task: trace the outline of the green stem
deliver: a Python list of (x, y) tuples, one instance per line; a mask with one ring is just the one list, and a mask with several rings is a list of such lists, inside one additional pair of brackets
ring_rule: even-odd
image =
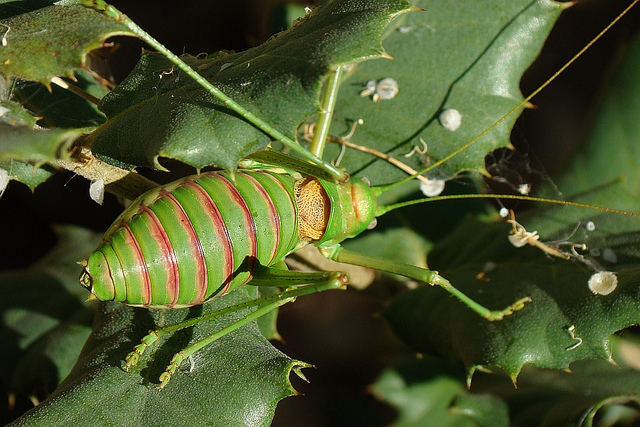
[(323, 97), (321, 101), (321, 111), (316, 122), (313, 138), (310, 148), (311, 153), (319, 157), (322, 157), (333, 115), (339, 89), (342, 71), (342, 67), (339, 66), (329, 74), (324, 91)]

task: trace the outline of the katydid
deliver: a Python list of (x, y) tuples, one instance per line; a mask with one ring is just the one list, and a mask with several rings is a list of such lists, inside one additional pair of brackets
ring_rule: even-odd
[[(80, 281), (94, 297), (104, 301), (114, 300), (136, 306), (170, 308), (200, 304), (211, 298), (221, 296), (241, 285), (282, 286), (285, 291), (153, 331), (127, 356), (125, 370), (134, 366), (147, 347), (163, 335), (229, 312), (249, 307), (257, 308), (252, 314), (177, 353), (161, 376), (159, 388), (164, 388), (182, 361), (209, 343), (301, 295), (345, 287), (348, 279), (344, 273), (334, 272), (302, 273), (286, 271), (282, 264), (285, 256), (310, 243), (316, 245), (327, 258), (397, 274), (433, 285), (441, 286), (477, 313), (489, 320), (499, 320), (523, 308), (531, 299), (526, 296), (499, 310), (489, 310), (459, 291), (436, 272), (345, 250), (339, 245), (343, 240), (358, 235), (373, 223), (375, 217), (404, 206), (443, 198), (422, 199), (388, 206), (377, 206), (376, 197), (414, 177), (383, 187), (374, 187), (321, 160), (340, 77), (340, 68), (335, 69), (328, 81), (311, 152), (306, 151), (223, 94), (115, 9), (101, 1), (86, 1), (87, 5), (96, 7), (128, 26), (234, 111), (292, 149), (309, 163), (273, 152), (253, 156), (250, 170), (242, 170), (234, 175), (223, 172), (212, 172), (182, 179), (144, 194), (129, 207), (106, 233), (100, 246), (83, 264), (84, 268)], [(428, 168), (433, 168), (458, 154), (491, 129)], [(543, 86), (502, 118), (494, 126), (525, 105)], [(534, 197), (517, 197), (521, 199), (545, 201)], [(490, 195), (495, 199), (506, 196)]]

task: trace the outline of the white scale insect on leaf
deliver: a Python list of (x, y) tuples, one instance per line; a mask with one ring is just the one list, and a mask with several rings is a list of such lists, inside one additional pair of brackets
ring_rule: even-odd
[(90, 196), (92, 200), (101, 205), (104, 199), (104, 193), (105, 185), (103, 179), (99, 179), (91, 183), (89, 191)]
[(441, 125), (446, 129), (450, 131), (454, 131), (458, 129), (461, 125), (462, 116), (460, 112), (456, 109), (449, 108), (451, 109), (446, 109), (440, 114), (438, 118)]
[(608, 295), (612, 293), (617, 287), (618, 281), (616, 274), (612, 272), (608, 271), (602, 271), (595, 273), (589, 278), (588, 285), (589, 289), (595, 294), (600, 295)]
[(532, 185), (524, 183), (526, 184), (522, 184), (518, 185), (517, 190), (521, 195), (528, 195), (531, 191), (531, 186)]
[(359, 94), (364, 97), (372, 96), (372, 100), (376, 102), (380, 100), (389, 100), (394, 98), (399, 92), (398, 82), (391, 78), (385, 78), (377, 82), (374, 80), (370, 80), (365, 84), (365, 88)]
[(421, 181), (419, 186), (420, 190), (425, 196), (429, 197), (433, 197), (437, 196), (441, 194), (445, 187), (445, 181), (437, 179), (429, 179), (426, 181)]

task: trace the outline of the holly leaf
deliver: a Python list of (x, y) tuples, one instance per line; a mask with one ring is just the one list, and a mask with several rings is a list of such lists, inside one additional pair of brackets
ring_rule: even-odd
[[(562, 10), (561, 4), (545, 0), (537, 1), (520, 0), (508, 2), (483, 2), (467, 1), (456, 4), (456, 17), (452, 18), (450, 5), (445, 2), (420, 1), (415, 4), (426, 11), (403, 15), (388, 28), (384, 46), (394, 60), (373, 60), (359, 65), (342, 85), (334, 118), (333, 135), (345, 135), (355, 121), (364, 120), (350, 138), (350, 142), (372, 148), (402, 160), (417, 170), (446, 157), (474, 139), (523, 100), (519, 87), (521, 76), (537, 56), (550, 30)], [(513, 114), (465, 150), (464, 154), (453, 157), (428, 174), (432, 178), (446, 179), (468, 170), (484, 172), (484, 156), (498, 147), (510, 147), (509, 136), (518, 114)], [(393, 183), (407, 175), (386, 161), (374, 161), (370, 154), (347, 149), (341, 161), (352, 174), (368, 177), (373, 185)], [(393, 79), (397, 85), (397, 95), (374, 102), (377, 87), (371, 95), (366, 90), (367, 84), (377, 85), (387, 79)], [(446, 129), (439, 120), (440, 113), (448, 109), (456, 109), (462, 116), (461, 126), (454, 130)], [(415, 147), (427, 153), (403, 157)], [(334, 147), (325, 157), (336, 158), (340, 148)]]
[(185, 361), (164, 390), (157, 391), (158, 379), (175, 353), (189, 344), (201, 339), (246, 315), (248, 310), (238, 311), (169, 336), (148, 349), (141, 358), (140, 363), (129, 372), (122, 370), (124, 358), (147, 332), (159, 324), (170, 324), (255, 298), (259, 295), (255, 287), (243, 287), (226, 296), (193, 308), (177, 310), (152, 310), (131, 308), (118, 303), (102, 303), (94, 323), (93, 331), (83, 349), (73, 370), (49, 398), (17, 421), (31, 425), (55, 425), (108, 423), (114, 419), (123, 424), (158, 425), (170, 420), (181, 425), (269, 425), (278, 401), (295, 393), (289, 381), (289, 373), (307, 365), (290, 358), (274, 348), (262, 335), (256, 322), (236, 330), (202, 349)]
[(29, 396), (41, 396), (41, 392), (51, 393), (71, 370), (91, 329), (91, 321), (94, 311), (92, 307), (84, 304), (85, 296), (78, 284), (78, 267), (74, 262), (99, 241), (99, 235), (71, 227), (59, 227), (57, 231), (59, 242), (47, 255), (25, 270), (5, 271), (0, 274), (0, 287), (3, 297), (0, 301), (0, 338), (4, 343), (0, 361), (8, 368), (2, 371), (2, 379), (14, 401)]
[(402, 363), (387, 369), (380, 375), (372, 387), (374, 395), (379, 399), (394, 407), (399, 413), (394, 425), (401, 427), (440, 426), (488, 426), (496, 427), (509, 425), (509, 410), (505, 402), (498, 397), (487, 394), (471, 394), (466, 388), (460, 371), (449, 362), (432, 358)]
[[(456, 287), (486, 307), (500, 309), (525, 296), (533, 299), (522, 310), (497, 322), (488, 322), (442, 290), (424, 286), (401, 295), (387, 308), (384, 315), (403, 339), (419, 351), (436, 352), (459, 361), (467, 367), (470, 376), (481, 366), (499, 366), (509, 374), (514, 382), (525, 363), (547, 368), (566, 369), (572, 361), (589, 358), (610, 358), (609, 336), (615, 332), (640, 322), (640, 316), (635, 308), (640, 297), (640, 266), (638, 262), (639, 228), (636, 220), (625, 221), (613, 214), (593, 215), (576, 222), (573, 216), (561, 214), (574, 210), (565, 207), (551, 211), (534, 212), (542, 221), (528, 221), (525, 215), (523, 223), (541, 225), (527, 230), (540, 230), (541, 242), (565, 241), (566, 254), (573, 254), (571, 248), (586, 243), (590, 252), (578, 251), (568, 260), (554, 258), (531, 246), (515, 249), (507, 238), (511, 227), (505, 223), (487, 224), (470, 218), (433, 248), (428, 260), (430, 268), (436, 269)], [(591, 292), (588, 285), (591, 275), (600, 270), (610, 270), (617, 275), (618, 287), (609, 295), (597, 295)], [(555, 235), (542, 226), (546, 223), (555, 224)], [(589, 219), (598, 226), (593, 231), (586, 225)], [(609, 188), (594, 193), (612, 193)]]
[[(319, 112), (320, 91), (326, 75), (337, 66), (357, 63), (362, 60), (385, 56), (381, 44), (381, 33), (391, 19), (411, 9), (405, 0), (376, 0), (365, 2), (335, 1), (317, 9), (288, 30), (278, 34), (262, 45), (241, 53), (219, 53), (208, 58), (183, 57), (186, 62), (214, 85), (245, 108), (290, 138), (295, 139), (297, 128), (305, 119)], [(91, 136), (92, 150), (103, 160), (128, 167), (143, 166), (159, 168), (158, 156), (176, 159), (198, 168), (213, 164), (231, 171), (236, 169), (240, 159), (267, 146), (271, 141), (270, 137), (227, 108), (223, 102), (211, 95), (192, 79), (184, 75), (160, 54), (145, 53), (130, 76), (104, 99), (100, 107), (110, 119)]]
[(117, 35), (136, 36), (122, 24), (93, 9), (83, 6), (79, 0), (71, 0), (63, 2), (46, 1), (42, 2), (3, 2), (0, 6), (0, 29), (1, 39), (0, 52), (3, 59), (0, 63), (0, 74), (7, 78), (17, 78), (39, 82), (48, 85), (54, 76), (72, 77), (74, 69), (84, 65), (87, 53), (102, 46), (105, 39)]

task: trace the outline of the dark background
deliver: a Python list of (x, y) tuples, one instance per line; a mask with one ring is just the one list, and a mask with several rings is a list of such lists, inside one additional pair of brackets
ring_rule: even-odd
[[(389, 360), (405, 352), (401, 344), (395, 342), (382, 320), (374, 317), (380, 306), (374, 299), (354, 292), (327, 292), (306, 297), (281, 309), (279, 328), (285, 342), (276, 344), (290, 356), (313, 364), (317, 367), (305, 370), (309, 384), (294, 379), (294, 386), (305, 395), (287, 399), (281, 402), (276, 413), (274, 426), (385, 425), (393, 421), (393, 410), (375, 401), (365, 390)], [(616, 60), (621, 46), (637, 32), (640, 21), (640, 8), (636, 7), (631, 13), (557, 80), (532, 101), (539, 108), (524, 113), (514, 130), (513, 143), (530, 157), (536, 167), (552, 176), (560, 171), (579, 147), (590, 128), (600, 89), (610, 64)], [(60, 173), (32, 193), (23, 185), (12, 182), (0, 200), (0, 270), (24, 268), (43, 255), (54, 242), (53, 224), (77, 224), (104, 231), (123, 208), (110, 196), (102, 208), (86, 198), (89, 182), (68, 173)], [(210, 53), (220, 49), (242, 50), (266, 40), (272, 33), (272, 7), (280, 2), (273, 0), (218, 0), (178, 2), (144, 0), (135, 2), (113, 0), (113, 4), (175, 53)], [(585, 0), (564, 13), (550, 37), (539, 59), (525, 75), (521, 87), (526, 95), (547, 79), (614, 18), (630, 2), (614, 0)], [(144, 45), (136, 39), (116, 39), (120, 47), (108, 60), (117, 82), (123, 79), (134, 66)]]

